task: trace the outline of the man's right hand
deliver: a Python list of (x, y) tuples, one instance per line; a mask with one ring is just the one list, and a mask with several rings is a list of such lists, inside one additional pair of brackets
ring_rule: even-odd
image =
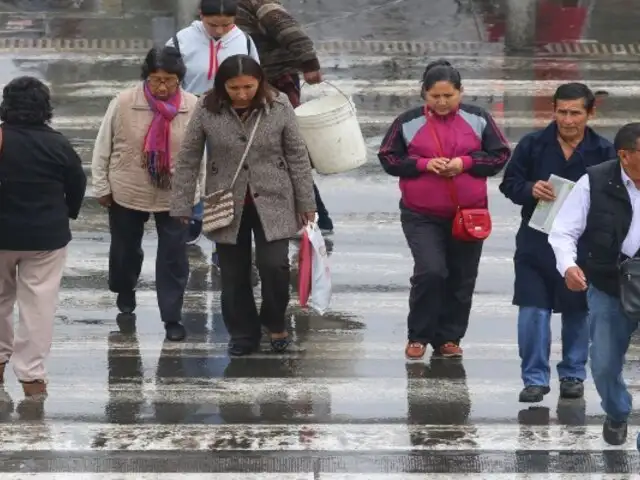
[(540, 180), (534, 184), (532, 192), (533, 196), (538, 200), (551, 201), (555, 201), (555, 194), (553, 190), (553, 185), (549, 182)]
[(308, 72), (303, 74), (305, 82), (311, 85), (317, 84), (322, 82), (323, 80), (322, 74), (320, 70), (312, 72)]
[(578, 266), (574, 266), (567, 269), (565, 273), (565, 282), (569, 290), (576, 292), (581, 292), (587, 290), (587, 284), (586, 277), (583, 271)]
[(98, 201), (100, 205), (106, 208), (108, 208), (112, 206), (113, 200), (112, 194), (108, 194), (98, 198)]

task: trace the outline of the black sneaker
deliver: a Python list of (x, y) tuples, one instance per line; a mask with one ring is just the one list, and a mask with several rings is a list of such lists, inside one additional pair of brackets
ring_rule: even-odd
[(526, 387), (519, 393), (519, 401), (523, 403), (534, 403), (541, 402), (546, 394), (550, 392), (550, 386), (541, 386), (531, 385)]
[(186, 331), (184, 327), (181, 323), (174, 322), (165, 324), (166, 336), (166, 340), (170, 341), (177, 342), (184, 340), (186, 336)]
[(135, 310), (137, 306), (135, 290), (130, 292), (124, 292), (118, 293), (116, 303), (117, 307), (121, 313), (126, 314), (132, 314)]
[(569, 377), (560, 379), (560, 397), (566, 399), (578, 399), (584, 397), (584, 388), (583, 381), (576, 378)]
[(610, 419), (608, 416), (603, 425), (603, 440), (610, 445), (617, 446), (622, 445), (626, 442), (627, 438), (627, 422), (618, 422)]

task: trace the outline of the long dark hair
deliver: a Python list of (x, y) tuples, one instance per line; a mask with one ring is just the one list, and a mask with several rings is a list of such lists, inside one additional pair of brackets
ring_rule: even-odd
[(242, 54), (237, 54), (229, 57), (222, 62), (219, 67), (215, 77), (213, 89), (206, 93), (203, 102), (204, 107), (209, 111), (213, 113), (220, 113), (222, 109), (231, 105), (231, 100), (226, 90), (225, 85), (227, 81), (236, 77), (245, 75), (255, 78), (259, 83), (257, 91), (251, 105), (252, 109), (260, 108), (267, 104), (271, 104), (275, 97), (275, 92), (269, 84), (262, 68), (252, 57)]

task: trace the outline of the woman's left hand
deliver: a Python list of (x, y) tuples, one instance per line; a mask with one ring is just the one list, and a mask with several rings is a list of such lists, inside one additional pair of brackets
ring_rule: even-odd
[(185, 225), (189, 225), (191, 218), (189, 217), (175, 217), (175, 219), (179, 221), (181, 224)]
[(316, 212), (314, 211), (311, 212), (308, 212), (300, 214), (300, 221), (303, 226), (305, 226), (309, 223), (315, 222)]
[(440, 175), (448, 177), (453, 177), (462, 173), (464, 166), (462, 159), (459, 157), (451, 159), (440, 173)]

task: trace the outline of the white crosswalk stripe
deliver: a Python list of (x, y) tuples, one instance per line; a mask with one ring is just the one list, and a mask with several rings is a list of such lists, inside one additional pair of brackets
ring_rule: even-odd
[[(156, 237), (151, 225), (143, 243), (145, 258), (138, 289), (137, 332), (117, 331), (115, 295), (107, 290), (108, 230), (106, 214), (90, 198), (76, 225), (65, 272), (51, 356), (49, 395), (43, 409), (35, 403), (23, 402), (13, 372), (7, 371), (6, 391), (0, 397), (0, 479), (5, 480), (174, 480), (295, 480), (534, 479), (631, 478), (626, 473), (640, 470), (633, 431), (623, 447), (611, 447), (602, 442), (602, 412), (593, 383), (586, 381), (584, 401), (559, 401), (555, 371), (551, 393), (535, 409), (517, 402), (520, 380), (515, 308), (511, 303), (514, 236), (519, 224), (519, 210), (500, 196), (497, 178), (488, 183), (495, 229), (485, 246), (463, 362), (440, 360), (405, 362), (406, 318), (412, 261), (399, 222), (397, 180), (383, 174), (374, 155), (389, 122), (412, 103), (420, 104), (417, 79), (386, 80), (380, 67), (389, 56), (331, 56), (337, 68), (326, 77), (355, 101), (372, 154), (362, 171), (316, 179), (336, 225), (331, 255), (334, 292), (331, 311), (322, 317), (299, 308), (294, 288), (289, 315), (295, 337), (306, 351), (284, 355), (272, 354), (266, 344), (253, 357), (230, 360), (226, 354), (227, 336), (221, 316), (219, 279), (209, 269), (210, 246), (204, 241), (191, 257), (192, 273), (185, 301), (185, 324), (190, 332), (186, 343), (166, 343), (158, 315), (154, 264)], [(113, 64), (92, 77), (90, 56), (59, 57), (79, 64), (77, 78), (71, 83), (48, 78), (60, 112), (53, 124), (73, 139), (86, 163), (90, 161), (91, 145), (108, 100), (136, 79), (137, 56), (98, 59)], [(530, 111), (533, 96), (549, 96), (561, 80), (495, 79), (489, 70), (502, 68), (518, 74), (517, 64), (489, 57), (484, 65), (469, 56), (459, 57), (467, 97), (488, 108), (504, 103), (503, 114), (496, 117), (512, 143), (531, 128), (544, 126), (550, 114)], [(592, 124), (610, 136), (619, 126), (635, 119), (640, 88), (633, 77), (638, 64), (614, 62), (609, 70), (603, 62), (548, 61), (549, 68), (595, 73), (587, 82), (594, 90), (608, 90), (616, 107), (601, 113)], [(633, 344), (625, 371), (632, 394), (640, 393), (640, 379), (636, 374), (640, 345)], [(552, 371), (562, 356), (558, 333), (551, 346)], [(418, 79), (425, 59), (402, 60)], [(601, 78), (609, 71), (632, 77), (624, 80)], [(347, 78), (354, 67), (370, 75)], [(325, 94), (331, 87), (315, 88), (309, 95)], [(29, 61), (53, 61), (50, 54)], [(530, 59), (516, 59), (522, 65), (531, 66)]]

